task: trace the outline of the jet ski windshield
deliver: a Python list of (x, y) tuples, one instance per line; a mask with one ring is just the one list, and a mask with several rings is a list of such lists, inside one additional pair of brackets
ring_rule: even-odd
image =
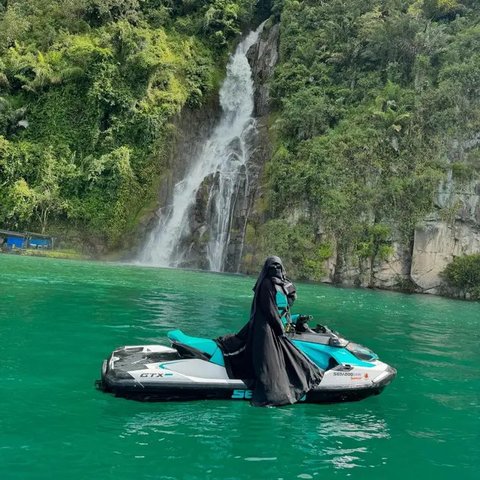
[(356, 357), (361, 360), (370, 362), (373, 361), (378, 360), (379, 357), (373, 351), (368, 348), (356, 343), (350, 342), (346, 345), (346, 349), (352, 353)]

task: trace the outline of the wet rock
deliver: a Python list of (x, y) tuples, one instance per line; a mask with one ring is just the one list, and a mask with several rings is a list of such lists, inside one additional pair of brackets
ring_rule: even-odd
[(424, 292), (436, 294), (442, 283), (441, 273), (445, 268), (455, 257), (480, 252), (480, 228), (468, 224), (461, 221), (455, 221), (452, 225), (440, 220), (425, 222), (415, 230), (415, 238), (412, 257), (411, 278)]
[(175, 118), (172, 124), (173, 137), (171, 141), (172, 148), (166, 162), (168, 168), (164, 172), (159, 186), (157, 203), (150, 211), (146, 212), (140, 220), (134, 237), (124, 247), (130, 251), (127, 257), (135, 257), (143, 247), (145, 240), (158, 223), (159, 219), (171, 208), (174, 186), (185, 176), (186, 172), (191, 166), (191, 161), (199, 155), (205, 140), (209, 137), (220, 117), (221, 113), (218, 96), (213, 95), (202, 108), (196, 109), (184, 108), (180, 114)]
[(273, 75), (279, 56), (279, 42), (280, 24), (271, 25), (267, 22), (258, 42), (252, 46), (247, 55), (249, 61), (252, 68), (252, 75), (254, 82), (254, 114), (256, 122), (256, 136), (252, 139), (251, 148), (252, 152), (245, 173), (245, 184), (239, 186), (239, 191), (245, 192), (237, 196), (236, 207), (233, 217), (235, 221), (230, 237), (230, 244), (225, 266), (227, 271), (235, 272), (248, 270), (252, 261), (247, 259), (255, 258), (254, 247), (245, 244), (245, 232), (248, 224), (257, 224), (263, 222), (262, 213), (254, 208), (261, 201), (263, 193), (260, 183), (261, 176), (265, 165), (272, 155), (272, 146), (269, 131), (269, 116), (271, 108), (269, 90), (269, 82)]
[(255, 105), (254, 116), (261, 117), (269, 114), (270, 110), (270, 99), (268, 82), (272, 76), (279, 57), (279, 46), (280, 24), (276, 24), (271, 27), (268, 22), (261, 35), (259, 40), (249, 51), (247, 56), (251, 65), (255, 87), (254, 101)]

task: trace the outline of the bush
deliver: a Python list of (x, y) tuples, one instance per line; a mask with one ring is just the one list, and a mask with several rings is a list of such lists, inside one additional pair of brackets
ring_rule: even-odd
[(443, 278), (444, 278), (449, 286), (462, 291), (464, 294), (468, 294), (475, 299), (480, 299), (480, 254), (473, 254), (455, 258), (445, 269), (442, 273)]

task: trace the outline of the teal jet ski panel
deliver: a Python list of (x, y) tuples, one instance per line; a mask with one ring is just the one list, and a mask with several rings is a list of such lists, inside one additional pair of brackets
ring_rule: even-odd
[(285, 327), (288, 322), (287, 321), (287, 317), (286, 312), (287, 314), (289, 306), (288, 304), (288, 300), (286, 295), (279, 291), (277, 291), (276, 294), (276, 302), (279, 312), (282, 323), (284, 327)]
[(298, 348), (317, 365), (324, 370), (327, 370), (332, 364), (332, 359), (338, 364), (347, 364), (364, 367), (373, 367), (374, 364), (362, 360), (358, 358), (345, 348), (334, 347), (318, 343), (312, 343), (293, 339), (293, 343)]
[(314, 363), (324, 371), (328, 369), (329, 365), (331, 364), (331, 360), (332, 356), (326, 351), (320, 349), (321, 345), (315, 344), (309, 344), (305, 342), (297, 341), (293, 341), (293, 344), (303, 353)]
[[(346, 348), (340, 348), (322, 344), (292, 338), (293, 343), (308, 357), (318, 366), (324, 370), (331, 368), (332, 364), (347, 364), (365, 367), (372, 367), (374, 364), (360, 359)], [(204, 338), (189, 336), (185, 334), (180, 330), (169, 331), (167, 335), (170, 340), (174, 342), (189, 346), (205, 354), (209, 357), (209, 361), (221, 366), (225, 366), (223, 355), (221, 350), (213, 340)]]
[(170, 340), (196, 349), (210, 357), (209, 361), (218, 365), (224, 366), (223, 354), (217, 344), (213, 340), (204, 338), (189, 336), (185, 334), (180, 330), (169, 331), (167, 335)]
[(276, 303), (279, 309), (281, 310), (285, 310), (289, 308), (287, 296), (281, 292), (277, 291), (276, 294)]

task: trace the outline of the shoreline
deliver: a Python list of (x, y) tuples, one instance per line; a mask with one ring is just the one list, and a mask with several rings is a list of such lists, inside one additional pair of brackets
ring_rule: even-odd
[[(6, 252), (0, 251), (0, 254), (12, 255), (28, 257), (36, 257), (58, 259), (64, 260), (91, 261), (95, 261), (111, 263), (118, 263), (118, 261), (107, 257), (97, 258), (83, 254), (74, 250), (65, 250), (43, 251), (28, 249), (20, 251), (21, 250)], [(340, 289), (367, 290), (383, 292), (390, 292), (411, 295), (421, 295), (437, 297), (453, 300), (457, 300), (469, 302), (479, 302), (479, 299), (466, 298), (464, 294), (451, 295), (445, 294), (424, 292), (420, 291), (413, 291), (391, 288), (369, 287), (365, 287), (350, 285), (335, 284), (330, 282), (326, 282), (309, 280), (301, 280), (296, 283), (303, 283), (313, 285), (325, 285)], [(236, 273), (224, 272), (214, 272), (206, 270), (183, 268), (176, 268), (176, 269), (196, 272), (240, 276), (250, 277), (251, 275), (241, 272)], [(162, 267), (150, 266), (150, 268), (170, 268), (168, 267)]]
[(1, 254), (16, 256), (43, 257), (41, 258), (67, 259), (76, 260), (92, 260), (93, 258), (86, 255), (80, 253), (74, 250), (42, 250), (26, 249), (24, 250), (4, 251), (0, 251), (0, 255)]

